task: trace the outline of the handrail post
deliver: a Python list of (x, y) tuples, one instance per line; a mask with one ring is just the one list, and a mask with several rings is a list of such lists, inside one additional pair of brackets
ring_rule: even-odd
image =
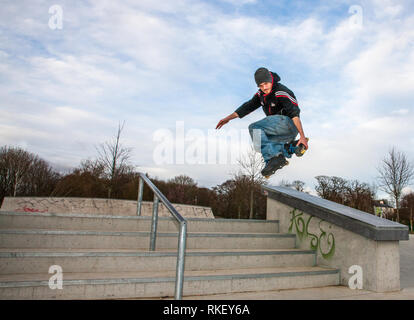
[(138, 191), (137, 208), (137, 216), (141, 216), (142, 201), (143, 197), (143, 191), (144, 183), (142, 177), (139, 177), (139, 186)]
[(152, 220), (150, 238), (150, 251), (155, 251), (156, 246), (156, 242), (158, 218), (158, 214), (159, 202), (161, 201), (173, 217), (179, 222), (180, 226), (178, 241), (178, 248), (176, 266), (175, 296), (175, 300), (181, 300), (183, 296), (185, 256), (186, 248), (187, 226), (187, 222), (174, 207), (171, 203), (150, 180), (147, 176), (142, 173), (139, 173), (138, 202), (137, 200), (137, 215), (141, 216), (142, 199), (144, 183), (154, 192), (153, 208), (152, 213)]
[(175, 300), (181, 300), (182, 296), (184, 280), (185, 253), (186, 249), (187, 224), (186, 221), (182, 221), (180, 224), (179, 238), (178, 243), (178, 251), (176, 271), (175, 295)]
[(155, 251), (156, 241), (157, 226), (158, 220), (158, 208), (159, 200), (156, 194), (154, 193), (153, 209), (152, 218), (151, 232), (150, 239), (150, 251)]

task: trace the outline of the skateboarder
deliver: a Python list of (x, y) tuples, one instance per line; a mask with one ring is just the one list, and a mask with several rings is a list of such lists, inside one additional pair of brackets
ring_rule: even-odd
[[(277, 170), (288, 164), (287, 158), (292, 157), (292, 149), (300, 157), (308, 147), (308, 143), (303, 130), (299, 116), (300, 110), (295, 96), (291, 90), (279, 82), (281, 78), (276, 74), (263, 67), (256, 70), (254, 75), (255, 81), (259, 89), (251, 99), (243, 104), (228, 116), (220, 120), (215, 129), (219, 129), (226, 123), (235, 118), (242, 118), (261, 106), (266, 115), (264, 119), (260, 120), (249, 125), (249, 132), (252, 139), (255, 150), (261, 153), (265, 162), (265, 166), (262, 171), (262, 175), (268, 177)], [(298, 141), (293, 142), (299, 132), (300, 136)]]

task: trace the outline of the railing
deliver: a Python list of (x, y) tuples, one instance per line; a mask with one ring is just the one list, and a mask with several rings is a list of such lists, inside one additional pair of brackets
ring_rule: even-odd
[(158, 217), (158, 209), (159, 201), (161, 201), (175, 219), (179, 222), (180, 226), (178, 242), (178, 246), (176, 270), (175, 295), (175, 300), (181, 300), (182, 296), (184, 279), (184, 269), (187, 229), (187, 223), (186, 219), (182, 217), (172, 205), (170, 202), (159, 190), (144, 173), (139, 173), (138, 203), (137, 204), (137, 215), (140, 216), (141, 212), (142, 204), (144, 181), (154, 193), (151, 230), (150, 239), (150, 251), (155, 251)]

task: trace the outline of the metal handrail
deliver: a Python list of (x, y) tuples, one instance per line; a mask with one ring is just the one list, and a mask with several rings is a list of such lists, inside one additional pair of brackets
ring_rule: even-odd
[(150, 241), (150, 251), (155, 251), (156, 238), (158, 219), (158, 208), (159, 202), (160, 200), (172, 215), (180, 224), (180, 228), (178, 242), (178, 246), (176, 270), (175, 295), (175, 300), (181, 300), (182, 296), (184, 279), (184, 268), (187, 231), (187, 220), (181, 216), (171, 203), (152, 182), (144, 173), (139, 172), (139, 183), (138, 192), (137, 211), (137, 215), (141, 216), (144, 181), (154, 193), (152, 219)]

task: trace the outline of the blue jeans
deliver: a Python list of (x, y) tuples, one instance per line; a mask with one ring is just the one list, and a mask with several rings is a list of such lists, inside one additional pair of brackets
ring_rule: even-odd
[(270, 115), (261, 120), (254, 122), (249, 125), (249, 132), (253, 142), (254, 149), (262, 154), (263, 158), (266, 163), (272, 158), (282, 153), (286, 157), (290, 159), (292, 155), (287, 152), (284, 147), (284, 144), (289, 142), (295, 139), (298, 133), (298, 131), (291, 118), (283, 115)]

